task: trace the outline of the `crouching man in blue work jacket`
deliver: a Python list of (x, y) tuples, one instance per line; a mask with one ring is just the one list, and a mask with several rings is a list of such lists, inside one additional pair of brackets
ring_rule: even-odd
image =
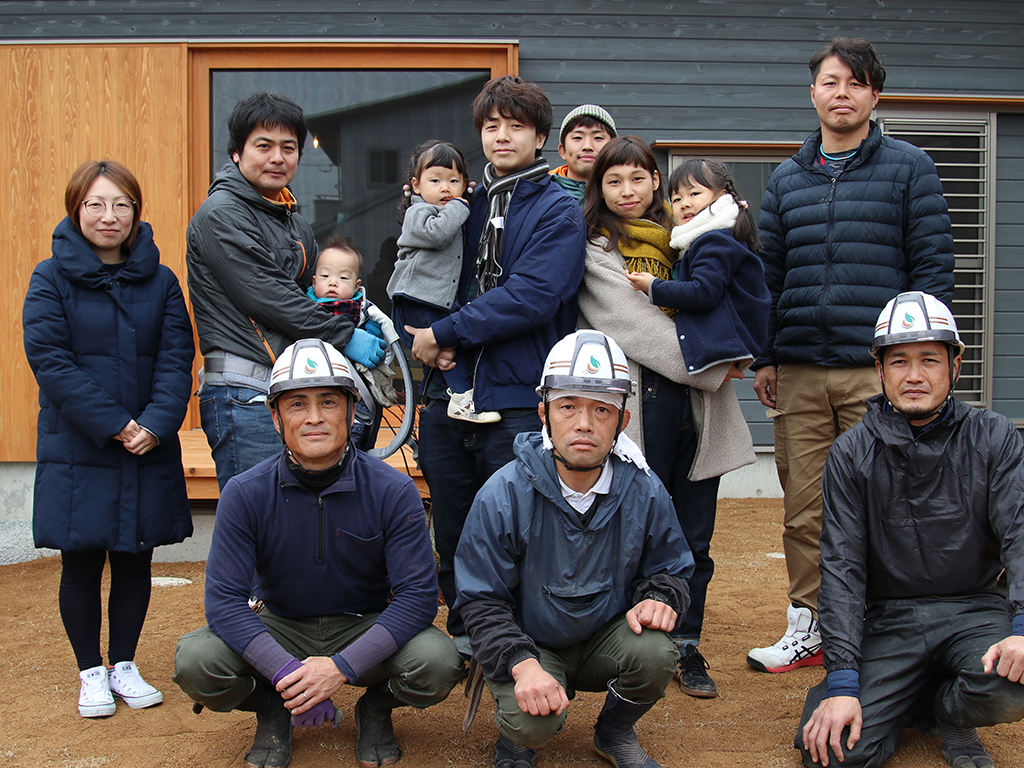
[(637, 446), (620, 431), (630, 419), (624, 403), (632, 388), (626, 358), (615, 342), (598, 331), (578, 331), (557, 342), (546, 359), (539, 388), (542, 432), (519, 434), (514, 445), (516, 458), (493, 475), (477, 494), (455, 555), (455, 583), (472, 650), (494, 698), (499, 735), (494, 751), (494, 768), (531, 768), (536, 750), (561, 730), (576, 690), (608, 692), (596, 724), (595, 745), (600, 754), (620, 768), (658, 768), (638, 742), (632, 726), (664, 696), (678, 661), (678, 651), (668, 634), (689, 607), (688, 579), (694, 563), (666, 490), (649, 469)]
[[(377, 459), (364, 455), (348, 443), (348, 436), (358, 392), (347, 360), (328, 343), (308, 338), (286, 348), (273, 367), (268, 401), (275, 426), (285, 446), (282, 453), (229, 480), (221, 496), (206, 573), (205, 603), (208, 626), (182, 636), (176, 649), (174, 680), (190, 698), (214, 711), (253, 711), (258, 719), (255, 739), (245, 763), (256, 768), (284, 768), (291, 760), (292, 726), (319, 726), (339, 718), (330, 697), (347, 683), (367, 688), (355, 707), (358, 765), (368, 768), (395, 764), (402, 755), (392, 730), (391, 711), (404, 704), (423, 709), (443, 700), (462, 675), (463, 662), (451, 639), (431, 625), (437, 610), (438, 585), (423, 505), (412, 480)], [(249, 607), (253, 572), (264, 609), (258, 613)]]
[(827, 678), (809, 692), (796, 739), (805, 766), (879, 767), (890, 759), (907, 725), (940, 735), (943, 758), (955, 768), (993, 768), (993, 761), (979, 740), (976, 728), (1024, 719), (1024, 492), (1024, 445), (1016, 428), (1004, 416), (968, 405), (952, 397), (964, 347), (948, 307), (928, 293), (908, 292), (891, 299), (877, 320), (873, 346), (883, 393), (868, 400), (864, 420), (837, 439), (828, 456), (823, 481), (824, 512), (821, 542), (821, 588), (818, 604)]

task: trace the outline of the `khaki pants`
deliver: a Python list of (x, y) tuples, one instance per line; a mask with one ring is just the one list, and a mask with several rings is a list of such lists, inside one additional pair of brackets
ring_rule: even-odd
[(777, 368), (777, 409), (781, 414), (774, 419), (776, 461), (779, 478), (784, 492), (784, 522), (783, 545), (790, 582), (788, 595), (793, 603), (810, 608), (817, 616), (817, 594), (820, 583), (819, 560), (819, 544), (822, 522), (822, 498), (821, 485), (824, 466), (831, 445), (838, 436), (861, 421), (866, 410), (865, 400), (881, 391), (878, 375), (874, 367), (829, 367), (807, 364), (783, 364)]

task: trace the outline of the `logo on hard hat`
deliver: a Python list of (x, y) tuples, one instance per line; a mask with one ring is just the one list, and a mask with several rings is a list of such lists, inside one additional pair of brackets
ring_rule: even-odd
[(903, 328), (908, 329), (912, 328), (916, 322), (915, 318), (909, 313), (905, 313), (902, 323)]
[(593, 374), (597, 373), (600, 369), (600, 362), (592, 355), (586, 369), (588, 373)]
[(318, 366), (317, 365), (316, 361), (311, 358), (308, 358), (304, 367), (304, 371), (308, 374), (312, 374), (316, 372)]

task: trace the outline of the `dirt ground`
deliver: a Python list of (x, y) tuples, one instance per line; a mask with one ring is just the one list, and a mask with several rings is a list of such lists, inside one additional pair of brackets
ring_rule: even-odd
[[(136, 660), (146, 678), (164, 692), (164, 704), (135, 712), (120, 702), (113, 718), (83, 719), (76, 713), (78, 682), (74, 660), (57, 612), (59, 557), (0, 567), (4, 609), (0, 618), (0, 760), (4, 766), (84, 768), (101, 767), (237, 768), (242, 765), (254, 732), (254, 717), (244, 713), (193, 715), (191, 703), (171, 680), (174, 645), (180, 635), (203, 624), (203, 563), (154, 564), (154, 576), (185, 577), (191, 585), (155, 588)], [(744, 661), (748, 648), (773, 642), (785, 628), (785, 566), (780, 554), (781, 504), (779, 500), (728, 500), (721, 502), (713, 549), (718, 569), (711, 585), (702, 648), (721, 693), (715, 700), (696, 700), (673, 688), (637, 727), (642, 745), (665, 767), (800, 766), (792, 740), (806, 689), (821, 679), (822, 668), (803, 669), (777, 676), (753, 672)], [(488, 766), (496, 732), (487, 693), (468, 736), (460, 734), (465, 701), (459, 686), (445, 702), (427, 711), (396, 710), (394, 727), (405, 754), (401, 765), (431, 768), (446, 766)], [(347, 688), (333, 699), (347, 714), (338, 729), (296, 730), (292, 767), (355, 765), (355, 730), (351, 712), (360, 690)], [(582, 693), (572, 702), (566, 729), (539, 753), (538, 766), (609, 766), (591, 749), (592, 725), (603, 699), (600, 695)], [(984, 729), (982, 737), (1000, 768), (1024, 765), (1024, 726), (1016, 724)], [(908, 731), (890, 765), (899, 768), (943, 766), (938, 740)]]

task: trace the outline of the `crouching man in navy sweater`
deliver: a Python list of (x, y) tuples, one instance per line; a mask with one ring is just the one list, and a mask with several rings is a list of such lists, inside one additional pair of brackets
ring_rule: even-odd
[[(287, 347), (273, 367), (268, 404), (285, 450), (228, 481), (221, 496), (206, 574), (206, 626), (180, 638), (176, 652), (174, 680), (190, 698), (214, 711), (255, 711), (258, 730), (245, 764), (259, 768), (281, 768), (291, 761), (292, 726), (319, 726), (341, 717), (330, 699), (345, 683), (367, 688), (355, 707), (358, 761), (363, 768), (391, 765), (402, 755), (392, 731), (391, 710), (404, 704), (423, 709), (444, 699), (462, 675), (463, 663), (451, 639), (431, 625), (436, 613), (438, 591), (434, 561), (422, 503), (411, 479), (348, 445), (348, 434), (358, 393), (347, 360), (329, 344), (310, 338)], [(257, 592), (265, 608), (257, 613), (248, 606), (254, 572)]]

